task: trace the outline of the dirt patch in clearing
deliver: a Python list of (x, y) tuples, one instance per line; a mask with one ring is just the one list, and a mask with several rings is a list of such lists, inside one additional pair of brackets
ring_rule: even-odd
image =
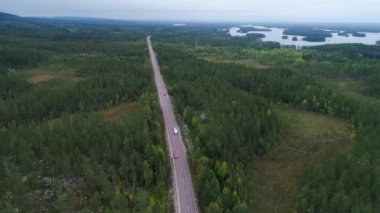
[(271, 68), (271, 66), (263, 64), (253, 59), (222, 59), (211, 57), (202, 57), (202, 59), (210, 62), (219, 63), (229, 63), (238, 64), (253, 68), (260, 69), (266, 69)]
[(74, 71), (69, 70), (61, 71), (53, 71), (38, 69), (40, 70), (32, 70), (31, 77), (28, 79), (31, 83), (36, 84), (42, 84), (51, 80), (55, 79), (74, 80), (80, 80), (80, 78), (76, 76)]
[(106, 120), (116, 120), (120, 118), (123, 114), (126, 114), (137, 111), (138, 107), (137, 103), (133, 102), (134, 103), (126, 103), (120, 104), (106, 110), (102, 111), (102, 115), (104, 116)]
[(250, 67), (260, 69), (266, 69), (270, 68), (270, 66), (262, 64), (262, 63), (255, 61), (257, 60), (249, 59), (240, 59), (236, 60), (224, 60), (225, 63), (232, 63), (244, 65), (248, 67)]
[(54, 79), (53, 75), (52, 75), (49, 73), (37, 73), (35, 74), (29, 79), (31, 83), (35, 84), (39, 84)]

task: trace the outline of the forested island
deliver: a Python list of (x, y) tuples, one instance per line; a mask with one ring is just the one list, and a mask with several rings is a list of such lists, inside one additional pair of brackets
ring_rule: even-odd
[(310, 42), (322, 42), (326, 41), (326, 38), (324, 37), (318, 37), (308, 36), (302, 39), (302, 40)]
[(245, 36), (248, 38), (258, 39), (265, 38), (265, 35), (264, 34), (256, 33), (249, 33)]
[(299, 36), (304, 36), (304, 41), (315, 42), (321, 42), (325, 41), (327, 37), (332, 37), (332, 34), (323, 30), (313, 28), (303, 27), (292, 27), (288, 29), (287, 28), (284, 32), (284, 35)]
[(364, 33), (354, 32), (351, 34), (355, 37), (366, 37), (366, 34)]
[(252, 31), (261, 32), (259, 31), (264, 32), (271, 31), (271, 29), (262, 28), (252, 27), (243, 27), (241, 26), (238, 32), (243, 33), (248, 33)]

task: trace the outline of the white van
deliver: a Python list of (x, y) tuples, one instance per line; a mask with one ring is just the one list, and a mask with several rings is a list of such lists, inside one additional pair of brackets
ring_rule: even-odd
[(174, 127), (173, 130), (174, 134), (177, 135), (178, 133), (178, 129)]

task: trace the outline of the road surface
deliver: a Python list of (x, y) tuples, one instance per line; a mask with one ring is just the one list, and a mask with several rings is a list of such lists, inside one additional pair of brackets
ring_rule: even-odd
[[(187, 159), (186, 149), (183, 142), (180, 130), (176, 121), (171, 101), (161, 74), (158, 62), (149, 36), (148, 35), (147, 40), (151, 62), (153, 68), (155, 81), (159, 99), (160, 106), (164, 117), (167, 146), (169, 150), (172, 169), (174, 197), (173, 199), (176, 213), (197, 213), (198, 209), (195, 196), (190, 172)], [(179, 131), (175, 135), (174, 127)]]

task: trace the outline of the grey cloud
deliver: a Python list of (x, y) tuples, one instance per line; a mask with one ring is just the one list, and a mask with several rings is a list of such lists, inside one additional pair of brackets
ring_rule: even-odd
[(377, 22), (380, 18), (380, 14), (378, 10), (380, 7), (380, 1), (376, 0), (274, 0), (173, 0), (63, 0), (0, 0), (0, 11), (15, 13), (24, 16), (83, 16), (126, 19), (165, 20), (169, 19), (182, 20), (227, 21), (321, 21), (344, 22)]

